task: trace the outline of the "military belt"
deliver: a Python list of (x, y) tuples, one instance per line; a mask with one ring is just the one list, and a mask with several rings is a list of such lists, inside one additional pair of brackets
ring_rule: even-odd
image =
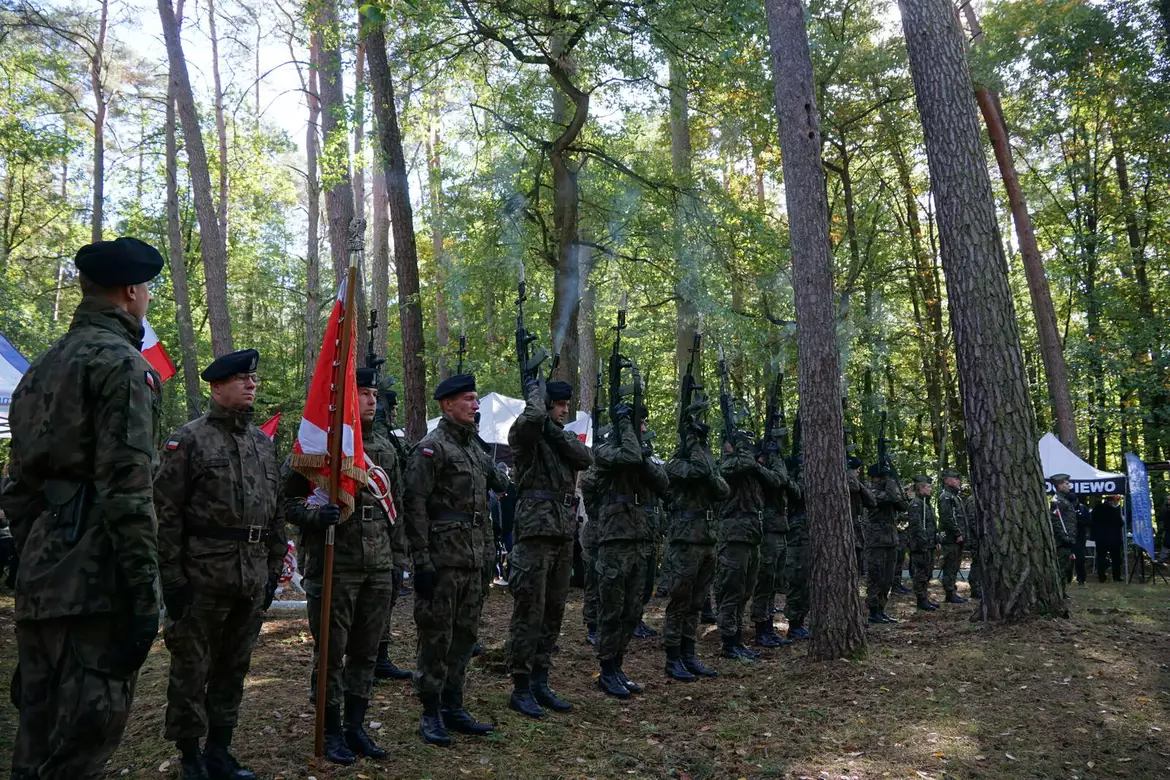
[(723, 519), (756, 519), (762, 521), (763, 517), (763, 510), (755, 512), (739, 512), (726, 515)]
[(577, 503), (577, 496), (573, 493), (559, 493), (550, 491), (525, 489), (520, 492), (519, 500), (528, 499), (550, 501), (570, 509), (575, 507)]
[(269, 534), (264, 526), (254, 525), (243, 528), (232, 528), (201, 526), (190, 526), (186, 528), (186, 535), (190, 537), (258, 543), (265, 542), (269, 539)]
[(680, 519), (705, 519), (709, 521), (713, 519), (713, 510), (677, 510), (672, 513), (672, 517)]
[(475, 527), (483, 526), (485, 513), (478, 512), (473, 513), (450, 509), (444, 509), (431, 513), (430, 518), (432, 522), (431, 530), (437, 530), (436, 525), (443, 523), (469, 524)]
[(657, 515), (659, 511), (657, 503), (647, 504), (642, 504), (640, 497), (636, 494), (632, 495), (620, 494), (616, 494), (609, 496), (610, 503), (619, 503), (642, 507), (648, 514)]

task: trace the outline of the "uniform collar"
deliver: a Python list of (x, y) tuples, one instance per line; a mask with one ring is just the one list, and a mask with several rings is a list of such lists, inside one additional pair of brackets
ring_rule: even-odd
[(443, 415), (438, 423), (439, 427), (452, 436), (462, 445), (469, 444), (474, 437), (478, 432), (477, 427), (473, 424), (461, 424), (455, 421), (447, 415)]
[(254, 416), (254, 409), (250, 408), (245, 411), (238, 411), (227, 408), (212, 398), (209, 403), (208, 417), (213, 423), (230, 431), (243, 432), (252, 421)]
[(144, 330), (142, 322), (127, 311), (101, 296), (85, 296), (76, 309), (69, 329), (91, 326), (97, 327), (110, 331), (124, 338), (141, 351)]

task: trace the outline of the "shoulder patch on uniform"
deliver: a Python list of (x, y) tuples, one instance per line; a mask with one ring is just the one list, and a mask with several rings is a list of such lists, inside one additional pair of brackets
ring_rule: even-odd
[(173, 439), (167, 441), (166, 445), (166, 449), (170, 451), (178, 450), (179, 445), (179, 441)]
[(153, 375), (150, 371), (144, 372), (147, 386), (154, 390), (156, 385)]
[(434, 457), (434, 449), (427, 447), (421, 447), (421, 451), (424, 456), (430, 457)]

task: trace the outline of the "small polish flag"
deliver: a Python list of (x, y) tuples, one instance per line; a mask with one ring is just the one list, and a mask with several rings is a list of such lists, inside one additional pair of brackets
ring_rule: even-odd
[(152, 367), (157, 371), (164, 382), (176, 374), (177, 370), (153, 329), (144, 317), (142, 323), (144, 328), (144, 332), (141, 352)]
[(260, 430), (270, 439), (274, 439), (282, 413), (278, 413), (260, 426)]

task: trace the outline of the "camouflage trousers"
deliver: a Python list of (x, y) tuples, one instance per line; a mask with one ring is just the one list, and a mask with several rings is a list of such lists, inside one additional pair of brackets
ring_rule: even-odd
[(806, 548), (802, 546), (798, 547), (789, 546), (787, 550), (785, 569), (788, 586), (785, 610), (785, 615), (791, 627), (798, 627), (803, 626), (808, 610), (809, 597), (808, 592), (808, 572)]
[(765, 532), (759, 548), (759, 572), (752, 597), (751, 618), (753, 623), (771, 622), (775, 603), (776, 581), (780, 556), (786, 545), (785, 534), (769, 533)]
[(21, 705), (12, 762), (12, 780), (88, 780), (105, 777), (104, 765), (118, 746), (126, 726), (134, 694), (137, 673), (121, 679), (110, 675), (108, 650), (117, 644), (115, 622), (110, 615), (19, 622), (16, 629), (20, 680), (19, 695)]
[(582, 556), (585, 570), (583, 594), (583, 620), (587, 627), (596, 628), (598, 619), (599, 607), (599, 578), (597, 566), (598, 545), (591, 540), (586, 540), (582, 547)]
[(168, 620), (164, 630), (165, 644), (171, 655), (165, 721), (165, 738), (172, 741), (205, 736), (209, 727), (235, 727), (253, 649), (263, 620), (261, 590), (251, 594), (236, 593), (220, 594), (196, 591), (188, 611), (177, 621)]
[(928, 585), (933, 576), (934, 562), (934, 551), (932, 547), (925, 550), (910, 550), (910, 570), (914, 593), (918, 599), (929, 598)]
[(649, 543), (640, 541), (614, 540), (599, 544), (596, 565), (598, 576), (599, 597), (597, 654), (600, 661), (606, 661), (623, 656), (642, 613), (643, 603), (642, 598), (645, 585)]
[(786, 562), (788, 555), (786, 537), (785, 538), (785, 544), (779, 549), (777, 557), (775, 571), (776, 571), (774, 584), (775, 588), (775, 593), (786, 593), (788, 586), (787, 579)]
[(1066, 583), (1071, 582), (1073, 576), (1074, 562), (1074, 548), (1066, 546), (1057, 546), (1057, 562), (1058, 570), (1062, 583)]
[(885, 612), (888, 601), (891, 585), (894, 580), (894, 571), (897, 561), (898, 550), (894, 547), (884, 546), (872, 546), (866, 549), (867, 595), (866, 602), (870, 611)]
[[(326, 701), (328, 706), (341, 705), (346, 693), (367, 699), (371, 698), (378, 645), (382, 638), (390, 602), (392, 571), (386, 570), (369, 572), (334, 572), (330, 611)], [(314, 639), (314, 658), (313, 673), (316, 680), (322, 597), (322, 582), (305, 580), (310, 631)]]
[(905, 545), (900, 545), (895, 551), (895, 566), (892, 575), (891, 588), (902, 584), (902, 580), (903, 572), (909, 568), (907, 559), (909, 551)]
[(512, 552), (509, 585), (514, 601), (509, 634), (511, 674), (531, 674), (534, 667), (545, 669), (551, 668), (551, 652), (559, 637), (564, 615), (573, 562), (573, 540), (544, 537), (526, 537), (516, 543)]
[(734, 636), (743, 629), (746, 606), (754, 591), (758, 574), (760, 558), (759, 545), (745, 542), (724, 542), (717, 546), (717, 565), (715, 579), (716, 608), (719, 634), (724, 637)]
[(479, 620), (484, 598), (484, 570), (476, 568), (440, 568), (433, 598), (428, 600), (415, 596), (414, 616), (418, 632), (416, 669), (414, 675), (414, 689), (424, 705), (445, 701), (462, 701), (467, 668), (477, 637)]
[(963, 544), (942, 544), (942, 560), (940, 566), (940, 581), (947, 595), (955, 594), (957, 587), (956, 582), (963, 554)]
[(404, 570), (400, 568), (394, 568), (392, 571), (392, 586), (386, 618), (382, 637), (382, 641), (388, 643), (392, 641), (392, 612), (398, 600), (403, 581)]
[(659, 561), (659, 545), (657, 541), (651, 541), (649, 544), (649, 549), (647, 553), (646, 570), (646, 578), (642, 593), (642, 600), (643, 610), (653, 596), (656, 581), (658, 578), (660, 570)]
[(700, 615), (716, 571), (716, 556), (713, 544), (695, 544), (673, 540), (666, 547), (663, 566), (671, 572), (669, 584), (669, 600), (666, 607), (662, 646), (668, 648), (680, 647), (682, 639), (695, 640), (697, 633)]

